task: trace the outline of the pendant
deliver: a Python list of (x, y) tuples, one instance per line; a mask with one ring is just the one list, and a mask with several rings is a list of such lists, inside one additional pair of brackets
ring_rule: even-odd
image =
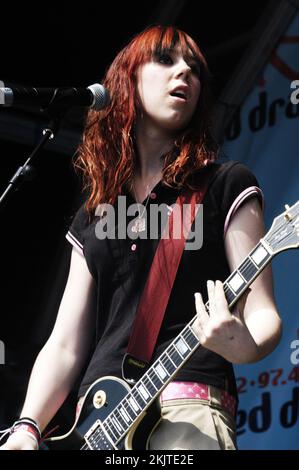
[(137, 232), (141, 232), (145, 231), (146, 227), (145, 220), (145, 218), (141, 218), (139, 217), (135, 219), (131, 228), (132, 232), (137, 233)]

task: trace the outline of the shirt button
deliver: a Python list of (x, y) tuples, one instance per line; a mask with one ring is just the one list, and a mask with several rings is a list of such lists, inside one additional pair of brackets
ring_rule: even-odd
[(156, 199), (157, 196), (155, 192), (152, 192), (150, 196), (151, 199)]
[(137, 245), (136, 244), (132, 244), (131, 246), (131, 250), (134, 251), (136, 251), (137, 247)]

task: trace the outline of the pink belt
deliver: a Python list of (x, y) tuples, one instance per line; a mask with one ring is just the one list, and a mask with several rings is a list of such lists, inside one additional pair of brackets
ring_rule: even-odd
[[(161, 399), (162, 401), (178, 399), (191, 398), (196, 398), (207, 401), (211, 401), (210, 390), (210, 386), (206, 384), (191, 382), (187, 382), (173, 381), (168, 384), (161, 394)], [(231, 395), (227, 392), (223, 390), (219, 390), (220, 396), (220, 405), (233, 416), (235, 415), (236, 407), (236, 399)]]

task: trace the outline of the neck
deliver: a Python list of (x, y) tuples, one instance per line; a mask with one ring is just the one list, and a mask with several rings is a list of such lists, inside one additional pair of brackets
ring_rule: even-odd
[(150, 128), (139, 122), (136, 126), (136, 143), (138, 154), (138, 165), (136, 169), (136, 175), (140, 180), (144, 181), (159, 174), (162, 175), (163, 161), (162, 156), (172, 148), (174, 141), (174, 136), (156, 129), (153, 127)]

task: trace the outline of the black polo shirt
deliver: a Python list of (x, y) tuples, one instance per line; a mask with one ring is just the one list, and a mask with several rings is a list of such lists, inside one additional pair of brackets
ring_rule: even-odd
[[(83, 395), (91, 384), (99, 377), (107, 375), (122, 377), (121, 368), (123, 357), (126, 351), (138, 302), (144, 287), (159, 239), (106, 238), (101, 240), (96, 236), (98, 223), (101, 219), (99, 215), (90, 220), (83, 204), (76, 213), (66, 237), (85, 258), (89, 269), (95, 281), (97, 296), (95, 317), (96, 345), (79, 389), (79, 396)], [(162, 324), (154, 354), (153, 362), (196, 314), (194, 299), (194, 292), (201, 292), (207, 302), (207, 280), (225, 280), (230, 274), (224, 247), (224, 231), (238, 207), (251, 197), (262, 197), (256, 177), (240, 162), (213, 163), (213, 176), (203, 202), (203, 244), (199, 250), (184, 250)], [(200, 346), (175, 377), (176, 380), (202, 382), (227, 390), (233, 394), (237, 393), (232, 365), (219, 355)], [(155, 187), (147, 201), (146, 212), (150, 213), (150, 205), (166, 203), (170, 207), (176, 200), (181, 190), (170, 188), (160, 182)], [(126, 202), (127, 207), (135, 202), (131, 194), (124, 191), (122, 203)], [(129, 223), (135, 218), (129, 215), (125, 220)], [(207, 170), (201, 170), (197, 175), (202, 178), (202, 172)], [(116, 228), (118, 225), (118, 217), (116, 216)], [(117, 213), (118, 201), (115, 206)]]

